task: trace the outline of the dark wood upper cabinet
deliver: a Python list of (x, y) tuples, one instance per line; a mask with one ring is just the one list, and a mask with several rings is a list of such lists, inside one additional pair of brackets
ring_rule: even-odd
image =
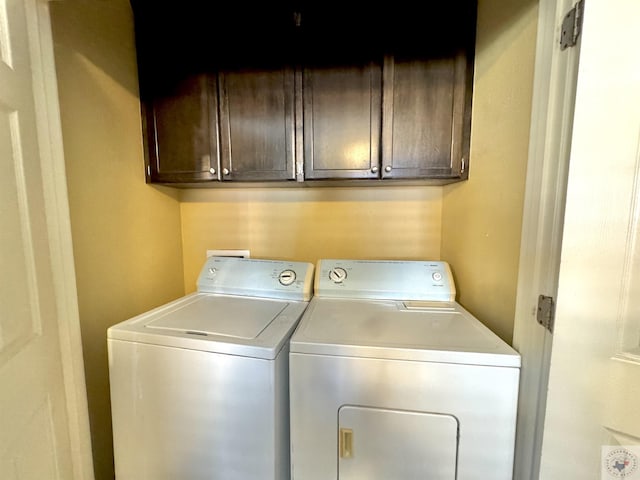
[(190, 184), (199, 182), (295, 180), (295, 127), (293, 38), (295, 27), (292, 9), (279, 6), (224, 5), (219, 3), (188, 0), (181, 2), (179, 8), (160, 2), (133, 0), (146, 148), (147, 181), (172, 184)]
[(476, 14), (476, 0), (451, 0), (422, 7), (419, 12), (411, 2), (396, 2), (382, 10), (353, 8), (344, 4), (338, 9), (325, 2), (299, 0), (253, 5), (185, 0), (178, 6), (150, 0), (132, 0), (135, 19), (148, 181), (183, 185), (227, 182), (306, 182), (319, 185), (326, 181), (393, 180), (418, 180), (442, 184), (468, 178)]
[(291, 67), (269, 70), (248, 70), (223, 72), (219, 73), (220, 122), (221, 130), (221, 164), (223, 180), (265, 181), (270, 180), (295, 180), (295, 128), (294, 105), (294, 73)]
[(188, 77), (171, 85), (165, 85), (157, 90), (154, 99), (144, 103), (143, 115), (144, 137), (147, 167), (147, 181), (160, 183), (209, 181), (216, 178), (216, 171), (218, 152), (216, 110), (215, 98), (209, 95), (212, 79), (204, 74)]
[(383, 70), (382, 145), (381, 174), (383, 179), (419, 178), (461, 180), (468, 176), (472, 89), (475, 48), (476, 2), (462, 0), (431, 4), (424, 14), (416, 15), (409, 9), (405, 11), (393, 9), (388, 19), (396, 30), (390, 43), (384, 48), (385, 54)]
[(382, 178), (462, 178), (466, 173), (465, 165), (468, 160), (470, 125), (466, 118), (467, 91), (466, 85), (467, 57), (462, 53), (454, 58), (439, 58), (426, 60), (414, 59), (405, 60), (390, 56), (385, 61), (382, 141), (383, 145), (381, 170)]
[(349, 179), (378, 178), (380, 151), (381, 97), (381, 66), (371, 63), (361, 66), (308, 67), (304, 69), (302, 87), (304, 135), (304, 179)]

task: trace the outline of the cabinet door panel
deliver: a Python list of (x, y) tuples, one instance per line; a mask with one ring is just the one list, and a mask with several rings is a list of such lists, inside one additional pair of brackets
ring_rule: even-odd
[(381, 111), (381, 70), (379, 65), (369, 64), (365, 66), (346, 66), (305, 69), (303, 76), (305, 177), (310, 179), (331, 178), (378, 178)]
[(284, 69), (253, 71), (239, 71), (220, 73), (219, 80), (221, 115), (221, 131), (223, 180), (287, 180), (295, 178), (294, 105), (294, 75), (292, 69)]
[(151, 182), (183, 182), (211, 180), (217, 178), (210, 170), (216, 168), (218, 149), (214, 100), (209, 97), (210, 84), (206, 75), (190, 76), (174, 85), (162, 87), (162, 94), (157, 94), (154, 99), (145, 105), (145, 119), (147, 157), (149, 164), (148, 175)]
[(465, 55), (454, 57), (423, 60), (390, 58), (385, 60), (383, 147), (383, 178), (453, 177), (460, 176), (463, 138), (466, 67)]

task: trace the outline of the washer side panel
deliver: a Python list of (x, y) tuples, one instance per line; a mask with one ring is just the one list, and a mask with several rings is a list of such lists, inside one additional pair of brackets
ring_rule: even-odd
[(200, 478), (232, 480), (281, 480), (282, 463), (287, 461), (288, 442), (285, 435), (274, 433), (282, 411), (274, 405), (287, 400), (281, 377), (286, 374), (286, 361), (273, 361), (115, 340), (108, 339), (116, 477), (124, 479), (148, 480), (193, 479)]

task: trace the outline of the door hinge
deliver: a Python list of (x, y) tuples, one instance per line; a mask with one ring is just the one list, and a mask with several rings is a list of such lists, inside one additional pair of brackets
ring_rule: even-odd
[(538, 299), (537, 312), (537, 322), (541, 325), (545, 327), (550, 333), (553, 333), (554, 322), (555, 312), (555, 305), (553, 297), (543, 295), (539, 295)]
[(561, 36), (560, 41), (561, 51), (569, 47), (575, 46), (581, 33), (584, 10), (584, 4), (585, 0), (579, 0), (574, 6), (564, 17), (561, 27)]

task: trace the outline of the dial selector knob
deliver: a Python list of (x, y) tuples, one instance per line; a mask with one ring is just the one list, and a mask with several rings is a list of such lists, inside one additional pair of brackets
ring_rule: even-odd
[(280, 283), (285, 286), (289, 286), (289, 285), (293, 284), (296, 279), (296, 275), (295, 271), (288, 269), (286, 270), (285, 270), (280, 273), (278, 278)]
[(347, 275), (347, 273), (345, 269), (340, 267), (334, 267), (336, 268), (332, 268), (329, 272), (329, 279), (335, 283), (341, 283), (346, 279)]

